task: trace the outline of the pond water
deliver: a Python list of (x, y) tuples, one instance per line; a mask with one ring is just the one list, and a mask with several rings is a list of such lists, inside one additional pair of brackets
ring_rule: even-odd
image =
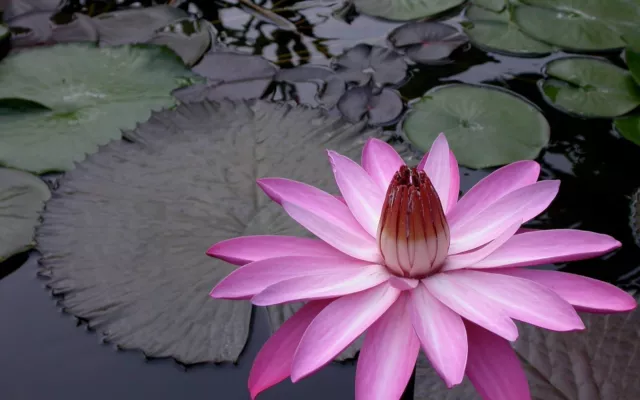
[[(97, 333), (75, 325), (74, 318), (60, 311), (45, 286), (45, 280), (36, 276), (36, 252), (28, 256), (19, 254), (0, 266), (0, 397), (7, 400), (48, 398), (57, 399), (172, 399), (182, 397), (192, 399), (248, 399), (246, 383), (252, 360), (269, 335), (267, 316), (263, 309), (253, 311), (253, 326), (247, 346), (237, 365), (199, 365), (186, 368), (170, 360), (147, 360), (137, 351), (115, 351), (112, 345), (100, 344)], [(518, 58), (484, 51), (466, 43), (454, 51), (448, 62), (437, 65), (410, 65), (407, 78), (396, 87), (403, 101), (408, 107), (430, 89), (441, 84), (459, 82), (488, 84), (508, 89), (524, 97), (538, 106), (551, 126), (550, 142), (537, 158), (542, 167), (541, 179), (561, 179), (560, 193), (547, 211), (527, 226), (537, 228), (577, 228), (611, 235), (623, 243), (622, 248), (604, 257), (562, 265), (564, 271), (585, 275), (630, 288), (638, 287), (640, 251), (634, 240), (630, 223), (632, 197), (640, 185), (640, 174), (635, 173), (640, 154), (640, 147), (613, 131), (610, 119), (585, 119), (569, 115), (547, 104), (537, 87), (544, 65), (551, 60), (564, 57), (569, 53), (557, 52), (545, 57)], [(203, 0), (178, 4), (182, 9), (194, 13), (211, 22), (218, 32), (218, 39), (229, 48), (264, 57), (282, 69), (308, 64), (328, 66), (333, 58), (359, 43), (385, 45), (387, 34), (403, 23), (394, 23), (350, 12), (346, 20), (335, 19), (327, 6), (277, 13), (298, 28), (296, 32), (278, 28), (270, 17), (238, 5)], [(353, 399), (355, 368), (353, 362), (343, 365), (333, 364), (295, 386), (287, 381), (262, 394), (260, 399)], [(313, 104), (316, 86), (309, 84), (290, 85), (271, 83), (261, 98), (277, 101), (300, 101)], [(475, 170), (462, 167), (461, 187), (463, 193), (492, 169)], [(293, 6), (298, 1), (290, 0), (276, 3), (256, 1), (262, 8), (278, 10)], [(460, 8), (439, 19), (456, 27), (463, 19)], [(597, 54), (624, 68), (619, 50)], [(113, 4), (97, 2), (89, 10), (94, 15), (113, 8)], [(400, 132), (399, 124), (393, 123), (383, 127), (392, 136)], [(65, 11), (87, 10), (86, 6), (71, 2)], [(399, 134), (394, 140), (403, 141)]]

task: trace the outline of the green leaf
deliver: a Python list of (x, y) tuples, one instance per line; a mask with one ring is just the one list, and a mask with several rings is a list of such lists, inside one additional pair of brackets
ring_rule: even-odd
[(625, 50), (625, 56), (627, 65), (631, 74), (638, 85), (640, 85), (640, 51), (629, 47)]
[(39, 178), (22, 171), (4, 168), (0, 168), (0, 261), (4, 261), (11, 256), (32, 248), (35, 243), (33, 239), (35, 228), (40, 222), (40, 212), (44, 209), (44, 204), (50, 197), (50, 192), (47, 185)]
[(169, 93), (195, 77), (173, 53), (161, 47), (153, 46), (128, 46), (100, 48), (86, 44), (64, 44), (26, 50), (11, 55), (0, 63), (0, 99), (19, 99), (40, 103), (52, 111), (33, 110), (25, 111), (6, 110), (0, 114), (0, 163), (5, 165), (38, 173), (73, 169), (73, 163), (82, 160), (86, 154), (95, 152), (98, 146), (121, 137), (121, 129), (132, 129), (137, 123), (148, 119), (151, 111), (173, 106), (176, 100)]
[(473, 0), (470, 2), (474, 5), (479, 6), (484, 8), (495, 12), (499, 12), (505, 9), (507, 5), (506, 2), (509, 0)]
[(524, 159), (533, 159), (549, 141), (549, 125), (544, 117), (536, 107), (525, 99), (512, 92), (495, 87), (460, 84), (452, 84), (437, 87), (430, 90), (413, 106), (403, 124), (403, 129), (408, 139), (423, 151), (428, 151), (431, 144), (441, 131), (445, 133), (452, 149), (461, 164), (473, 168), (482, 168), (501, 165)]
[[(309, 234), (263, 193), (256, 184), (256, 179), (271, 176), (299, 180), (337, 194), (331, 167), (326, 157), (326, 149), (333, 149), (357, 160), (368, 136), (380, 137), (380, 130), (366, 130), (364, 123), (352, 124), (314, 109), (257, 101), (253, 103), (225, 101), (221, 103), (205, 102), (178, 105), (175, 110), (156, 113), (146, 122), (126, 134), (127, 140), (111, 142), (62, 178), (57, 194), (48, 204), (37, 239), (43, 274), (50, 277), (48, 284), (57, 292), (65, 294), (62, 304), (69, 313), (85, 319), (108, 340), (124, 348), (137, 349), (152, 357), (173, 357), (184, 363), (237, 360), (247, 340), (251, 310), (250, 302), (215, 300), (207, 295), (216, 284), (237, 267), (204, 255), (213, 243), (238, 236), (263, 234), (304, 236)], [(272, 323), (276, 328), (295, 306), (272, 308)]]
[(546, 100), (552, 105), (564, 111), (587, 117), (613, 117), (625, 114), (640, 104), (640, 88), (636, 85), (629, 72), (601, 59), (586, 57), (568, 57), (549, 62), (545, 67), (545, 74), (551, 79), (541, 80), (538, 86)]
[(466, 0), (353, 0), (354, 5), (359, 12), (372, 16), (379, 17), (391, 20), (405, 21), (431, 17), (449, 10), (462, 4)]
[(631, 116), (633, 117), (619, 118), (614, 120), (614, 127), (623, 137), (640, 146), (640, 116)]

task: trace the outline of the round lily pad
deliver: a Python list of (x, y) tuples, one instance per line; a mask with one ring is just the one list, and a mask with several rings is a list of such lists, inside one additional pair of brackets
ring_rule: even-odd
[(482, 85), (453, 84), (436, 87), (430, 90), (418, 101), (413, 104), (403, 124), (403, 130), (409, 140), (423, 151), (428, 151), (432, 143), (441, 132), (445, 133), (452, 149), (461, 165), (473, 168), (483, 168), (501, 165), (524, 159), (534, 159), (549, 140), (550, 127), (543, 115), (533, 104), (515, 93), (495, 87)]
[(628, 68), (634, 79), (639, 86), (640, 84), (640, 51), (629, 47), (625, 51), (625, 57)]
[(10, 55), (0, 63), (0, 107), (6, 106), (7, 99), (19, 99), (44, 106), (30, 110), (6, 108), (0, 114), (0, 164), (37, 173), (71, 170), (74, 162), (82, 160), (87, 153), (95, 152), (98, 146), (121, 137), (121, 129), (129, 129), (148, 118), (151, 111), (173, 106), (176, 100), (170, 95), (171, 90), (191, 82), (195, 77), (175, 54), (163, 47), (143, 45), (101, 48), (88, 44), (60, 44), (55, 46), (31, 49)]
[(614, 121), (614, 127), (623, 137), (640, 146), (640, 116), (631, 116), (633, 117), (619, 118)]
[(604, 60), (592, 57), (568, 57), (549, 62), (543, 70), (550, 79), (539, 80), (538, 86), (546, 100), (552, 105), (564, 111), (587, 117), (614, 117), (627, 113), (640, 104), (640, 88), (636, 84), (629, 72)]
[(463, 23), (464, 30), (473, 44), (479, 47), (494, 52), (518, 56), (538, 56), (550, 53), (553, 49), (552, 46), (533, 38), (525, 33), (515, 24), (511, 21), (509, 8), (499, 12), (493, 12), (473, 5), (467, 8), (465, 15), (470, 21)]
[[(42, 253), (41, 269), (54, 293), (64, 295), (60, 303), (69, 313), (84, 319), (110, 342), (127, 349), (140, 349), (149, 357), (172, 357), (184, 363), (237, 360), (248, 338), (251, 303), (209, 298), (209, 291), (236, 267), (205, 255), (206, 250), (216, 242), (243, 235), (309, 235), (259, 189), (255, 179), (267, 176), (279, 176), (302, 181), (338, 194), (325, 149), (333, 149), (357, 160), (367, 137), (380, 135), (380, 131), (366, 130), (364, 123), (351, 124), (342, 119), (328, 116), (320, 110), (258, 101), (253, 103), (225, 101), (191, 103), (157, 113), (134, 130), (125, 133), (126, 140), (111, 142), (62, 178), (55, 197), (49, 202), (37, 235), (38, 250)], [(291, 313), (275, 306), (272, 321), (276, 324)]]
[(506, 4), (508, 0), (473, 0), (470, 2), (474, 5), (479, 6), (491, 11), (495, 12), (499, 12), (505, 9), (507, 4)]
[(389, 40), (394, 47), (403, 51), (410, 58), (415, 62), (427, 64), (446, 60), (455, 49), (464, 44), (469, 40), (455, 28), (447, 24), (436, 22), (415, 22), (405, 24), (395, 29), (389, 36)]
[(449, 10), (462, 4), (466, 0), (364, 0), (353, 0), (353, 3), (359, 12), (372, 16), (393, 20), (405, 21), (431, 17)]
[(405, 79), (407, 72), (407, 64), (402, 55), (391, 49), (378, 46), (373, 46), (366, 44), (358, 44), (341, 55), (333, 61), (332, 66), (338, 76), (346, 82), (356, 84), (361, 87), (372, 81), (375, 86), (393, 85), (401, 82)]
[(0, 207), (1, 211), (0, 216), (0, 261), (4, 261), (11, 256), (31, 248), (35, 244), (33, 239), (35, 228), (40, 222), (40, 214), (46, 201), (50, 198), (50, 192), (47, 185), (39, 178), (26, 172), (5, 168), (0, 168)]
[(401, 114), (404, 108), (404, 104), (398, 93), (392, 89), (384, 88), (381, 90), (374, 90), (368, 85), (363, 87), (357, 87), (349, 90), (342, 96), (337, 104), (338, 109), (346, 119), (352, 122), (357, 122), (366, 117), (369, 125), (385, 125), (395, 121)]

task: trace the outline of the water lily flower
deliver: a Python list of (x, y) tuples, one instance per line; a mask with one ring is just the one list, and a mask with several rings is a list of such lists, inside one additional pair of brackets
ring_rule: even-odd
[(457, 162), (442, 133), (416, 168), (409, 168), (390, 145), (372, 138), (363, 148), (362, 165), (330, 150), (328, 155), (342, 197), (337, 197), (306, 184), (281, 178), (258, 179), (258, 185), (294, 219), (319, 239), (278, 236), (252, 236), (236, 238), (217, 243), (208, 250), (209, 255), (240, 266), (210, 292), (213, 298), (249, 299), (258, 307), (302, 301), (307, 303), (272, 336), (257, 355), (248, 381), (252, 398), (289, 376), (294, 383), (323, 367), (361, 335), (365, 335), (356, 370), (356, 400), (399, 400), (412, 373), (420, 348), (449, 388), (467, 376), (485, 400), (514, 400), (531, 399), (526, 377), (509, 342), (519, 337), (514, 319), (559, 332), (585, 329), (576, 309), (594, 312), (622, 312), (637, 307), (632, 296), (608, 283), (567, 273), (522, 267), (597, 257), (622, 245), (608, 235), (572, 229), (524, 231), (519, 227), (545, 210), (559, 191), (559, 181), (537, 181), (541, 167), (534, 161), (521, 161), (502, 167), (479, 182), (459, 200), (459, 174)]

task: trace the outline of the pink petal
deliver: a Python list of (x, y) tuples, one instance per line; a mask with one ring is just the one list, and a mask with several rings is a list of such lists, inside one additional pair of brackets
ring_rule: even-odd
[(382, 258), (379, 252), (376, 239), (365, 231), (353, 216), (348, 207), (333, 196), (314, 187), (295, 181), (277, 178), (265, 178), (258, 181), (259, 186), (272, 198), (280, 203), (288, 214), (299, 223), (321, 239), (342, 252), (357, 258), (373, 262), (382, 262)]
[(259, 393), (280, 382), (289, 376), (293, 357), (300, 341), (307, 328), (313, 320), (331, 301), (325, 300), (309, 302), (305, 305), (282, 325), (273, 336), (271, 336), (259, 352), (254, 361), (249, 377), (248, 385), (252, 400), (254, 400)]
[(417, 287), (420, 282), (419, 280), (411, 278), (405, 278), (394, 276), (390, 276), (389, 283), (394, 287), (402, 291), (414, 289)]
[(332, 151), (328, 151), (329, 158), (332, 165), (335, 178), (338, 186), (347, 204), (353, 215), (364, 229), (373, 237), (376, 237), (383, 204), (386, 191), (382, 191), (365, 170), (359, 165), (350, 159)]
[(296, 301), (338, 297), (366, 290), (387, 281), (392, 277), (383, 265), (370, 265), (365, 267), (353, 268), (343, 268), (327, 274), (298, 277), (279, 282), (267, 288), (252, 299), (253, 304), (259, 306), (266, 306)]
[(453, 152), (450, 150), (450, 171), (449, 200), (448, 204), (445, 210), (446, 213), (449, 213), (455, 206), (457, 204), (460, 190), (460, 181), (459, 168), (457, 160)]
[(366, 143), (363, 149), (362, 156), (362, 166), (376, 183), (384, 194), (386, 191), (394, 175), (399, 169), (405, 163), (392, 146), (383, 141), (371, 137)]
[(482, 211), (504, 196), (518, 189), (532, 184), (536, 182), (538, 178), (540, 170), (540, 166), (534, 161), (519, 161), (503, 167), (495, 171), (480, 181), (465, 194), (447, 216), (450, 226), (466, 223)]
[(506, 267), (529, 266), (578, 260), (599, 256), (621, 246), (621, 243), (610, 236), (587, 231), (562, 229), (560, 230), (542, 230), (523, 233), (513, 236), (502, 246), (483, 260), (473, 265), (473, 268), (485, 268)]
[(448, 256), (442, 267), (442, 271), (447, 271), (465, 268), (474, 265), (493, 253), (494, 251), (502, 246), (514, 235), (521, 225), (521, 221), (518, 221), (509, 227), (493, 241), (479, 248), (463, 253), (456, 254)]
[(444, 134), (441, 133), (433, 143), (429, 153), (423, 158), (424, 162), (424, 170), (435, 188), (445, 213), (456, 203), (458, 194), (456, 189), (455, 198), (451, 198), (452, 190), (457, 185), (459, 191), (459, 172), (457, 168), (457, 160), (455, 170), (452, 170), (453, 163), (452, 162), (448, 143)]
[(557, 194), (559, 187), (559, 181), (541, 181), (518, 189), (506, 195), (479, 213), (470, 220), (450, 226), (451, 243), (449, 253), (454, 254), (469, 250), (480, 246), (498, 237), (506, 228), (519, 221), (527, 222), (545, 210)]
[(518, 331), (516, 325), (503, 311), (477, 292), (464, 286), (459, 285), (451, 273), (440, 273), (427, 278), (422, 281), (425, 286), (433, 296), (459, 315), (486, 328), (487, 329), (508, 340), (513, 341), (518, 337)]
[(211, 292), (211, 296), (215, 298), (238, 299), (247, 299), (261, 292), (270, 286), (282, 281), (297, 277), (319, 275), (345, 270), (358, 270), (371, 263), (358, 260), (332, 257), (291, 256), (268, 259), (254, 262), (241, 267), (234, 271), (221, 281)]
[(398, 299), (367, 331), (357, 364), (356, 377), (356, 400), (383, 400), (400, 398), (412, 374), (419, 351), (419, 341), (413, 329), (409, 315), (407, 304), (407, 294), (403, 292)]
[(291, 377), (294, 383), (314, 372), (331, 361), (345, 348), (376, 321), (398, 298), (401, 292), (388, 284), (384, 284), (365, 291), (339, 298), (322, 311), (314, 320), (306, 331), (294, 356)]
[(482, 398), (486, 400), (531, 400), (529, 388), (525, 373), (515, 352), (507, 341), (475, 324), (465, 321), (469, 343), (469, 351), (466, 374)]
[(265, 236), (249, 236), (239, 237), (219, 242), (209, 248), (206, 254), (236, 265), (244, 265), (252, 262), (271, 258), (287, 256), (319, 256), (342, 257), (349, 258), (347, 255), (330, 246), (321, 240), (289, 236)]
[(590, 278), (558, 271), (538, 270), (519, 268), (491, 270), (494, 272), (531, 280), (549, 288), (569, 303), (580, 310), (595, 312), (621, 312), (633, 310), (637, 305), (636, 301), (631, 295), (611, 284)]
[(473, 290), (486, 298), (488, 302), (493, 303), (495, 307), (503, 310), (509, 317), (551, 330), (558, 331), (570, 331), (584, 329), (584, 324), (572, 306), (554, 292), (541, 284), (525, 279), (488, 272), (475, 271), (466, 269), (447, 273), (455, 282), (468, 290)]
[(414, 329), (419, 338), (423, 348), (433, 367), (446, 383), (449, 388), (460, 383), (464, 376), (467, 359), (467, 337), (465, 328), (461, 317), (434, 297), (422, 283), (411, 294), (411, 318)]

